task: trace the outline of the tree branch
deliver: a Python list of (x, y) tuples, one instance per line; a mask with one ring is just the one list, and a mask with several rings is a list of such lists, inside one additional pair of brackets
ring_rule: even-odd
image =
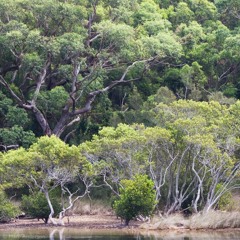
[[(130, 66), (129, 65), (126, 69), (119, 80), (115, 81), (114, 81), (106, 87), (102, 89), (97, 90), (89, 93), (87, 99), (86, 98), (86, 103), (84, 107), (80, 109), (76, 110), (71, 113), (72, 116), (77, 115), (79, 115), (87, 112), (91, 110), (91, 106), (95, 99), (97, 95), (108, 91), (117, 85), (124, 83), (129, 83), (127, 82), (133, 81), (133, 79), (129, 80), (125, 80), (125, 78), (130, 69), (139, 63), (148, 63), (154, 60), (155, 58), (153, 57), (146, 60), (137, 61), (133, 62)], [(136, 80), (135, 78), (134, 80)]]

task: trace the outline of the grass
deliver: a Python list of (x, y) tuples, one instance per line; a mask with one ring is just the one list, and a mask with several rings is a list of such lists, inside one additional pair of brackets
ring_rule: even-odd
[(101, 200), (97, 200), (81, 199), (81, 200), (76, 202), (73, 208), (69, 214), (72, 215), (72, 214), (81, 215), (108, 215), (112, 214), (112, 209), (109, 203), (105, 202), (104, 202)]
[(155, 216), (152, 220), (150, 224), (145, 223), (141, 225), (141, 228), (148, 229), (156, 230), (169, 229), (177, 229), (181, 228), (186, 229), (212, 229), (235, 228), (240, 228), (240, 212), (230, 212), (214, 211), (210, 211), (207, 213), (201, 213), (195, 214), (187, 218), (185, 217), (181, 214), (176, 214), (170, 215), (167, 217), (157, 217)]
[(192, 216), (189, 220), (189, 225), (191, 229), (213, 229), (232, 228), (239, 228), (240, 226), (240, 213), (238, 212), (230, 212), (214, 211), (210, 211), (207, 213), (200, 213)]
[(213, 229), (236, 228), (240, 228), (240, 189), (233, 191), (232, 194), (232, 198), (228, 205), (221, 209), (226, 211), (210, 211), (207, 213), (202, 213), (194, 214), (188, 217), (184, 217), (183, 214), (177, 213), (179, 214), (173, 214), (166, 217), (164, 216), (159, 216), (155, 215), (152, 219), (150, 224), (145, 223), (140, 226), (145, 229), (151, 229), (155, 230), (166, 229), (182, 229), (180, 228), (187, 229)]

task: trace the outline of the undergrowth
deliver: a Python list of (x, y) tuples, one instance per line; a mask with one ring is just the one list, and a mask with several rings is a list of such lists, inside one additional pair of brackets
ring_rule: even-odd
[(112, 214), (112, 209), (110, 203), (106, 202), (107, 201), (97, 200), (84, 199), (75, 203), (73, 208), (72, 209), (69, 213), (69, 215), (75, 214), (78, 215), (107, 215)]

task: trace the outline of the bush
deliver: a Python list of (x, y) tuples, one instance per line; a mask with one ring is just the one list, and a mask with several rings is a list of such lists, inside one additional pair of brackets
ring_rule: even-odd
[(20, 214), (20, 212), (19, 208), (9, 201), (6, 196), (4, 192), (0, 192), (0, 222), (3, 223), (10, 222), (12, 218), (14, 218)]
[[(42, 219), (46, 224), (48, 221), (49, 216), (50, 212), (50, 209), (47, 201), (44, 194), (40, 192), (38, 192), (28, 196), (26, 195), (25, 194), (22, 198), (22, 203), (21, 205), (24, 212), (28, 215), (35, 218)], [(56, 198), (51, 198), (51, 201), (54, 209), (55, 215), (55, 216), (61, 211), (61, 207)]]
[(120, 192), (120, 199), (114, 202), (113, 207), (117, 215), (118, 216), (125, 220), (125, 224), (128, 225), (130, 220), (131, 220), (138, 216), (138, 215), (147, 216), (151, 215), (153, 211), (156, 204), (155, 198), (156, 194), (154, 189), (154, 185), (153, 181), (149, 179), (146, 175), (136, 175), (133, 180), (124, 180), (120, 182), (123, 186)]

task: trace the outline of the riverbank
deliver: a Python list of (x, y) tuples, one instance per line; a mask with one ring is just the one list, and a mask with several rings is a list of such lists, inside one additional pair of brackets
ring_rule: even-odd
[[(225, 231), (230, 229), (231, 231), (235, 230), (240, 231), (240, 213), (238, 212), (233, 213), (221, 212), (214, 211), (207, 214), (197, 214), (192, 216), (188, 218), (184, 218), (182, 214), (177, 214), (166, 217), (155, 216), (150, 223), (139, 221), (130, 221), (129, 226), (125, 226), (123, 222), (118, 218), (114, 215), (109, 214), (107, 215), (100, 214), (94, 215), (75, 215), (63, 218), (65, 223), (64, 228), (71, 228), (99, 230), (127, 230), (129, 229), (139, 231), (162, 231), (169, 230), (182, 232), (196, 230), (204, 230), (202, 231), (212, 230)], [(57, 227), (51, 224), (46, 224), (41, 220), (25, 218), (21, 219), (17, 219), (9, 223), (0, 224), (0, 229), (14, 229), (29, 228), (33, 229), (50, 228), (54, 228)], [(62, 226), (58, 226), (61, 228)]]
[[(120, 219), (113, 215), (73, 215), (75, 216), (64, 217), (65, 227), (73, 227), (85, 229), (113, 229), (134, 228), (139, 228), (139, 226), (143, 223), (139, 221), (131, 221), (128, 227), (127, 227), (122, 223)], [(41, 220), (25, 218), (21, 218), (23, 219), (17, 219), (9, 223), (0, 224), (0, 229), (11, 228), (40, 228), (50, 227), (54, 226), (50, 224), (46, 224)]]
[(196, 214), (191, 215), (187, 217), (182, 214), (178, 213), (167, 216), (156, 216), (152, 219), (150, 223), (144, 223), (140, 226), (142, 229), (153, 230), (161, 230), (170, 229), (172, 230), (177, 229), (200, 230), (208, 230), (215, 229), (213, 230), (224, 229), (240, 229), (240, 212), (236, 211), (234, 212), (230, 212), (213, 210), (206, 212), (200, 212)]

